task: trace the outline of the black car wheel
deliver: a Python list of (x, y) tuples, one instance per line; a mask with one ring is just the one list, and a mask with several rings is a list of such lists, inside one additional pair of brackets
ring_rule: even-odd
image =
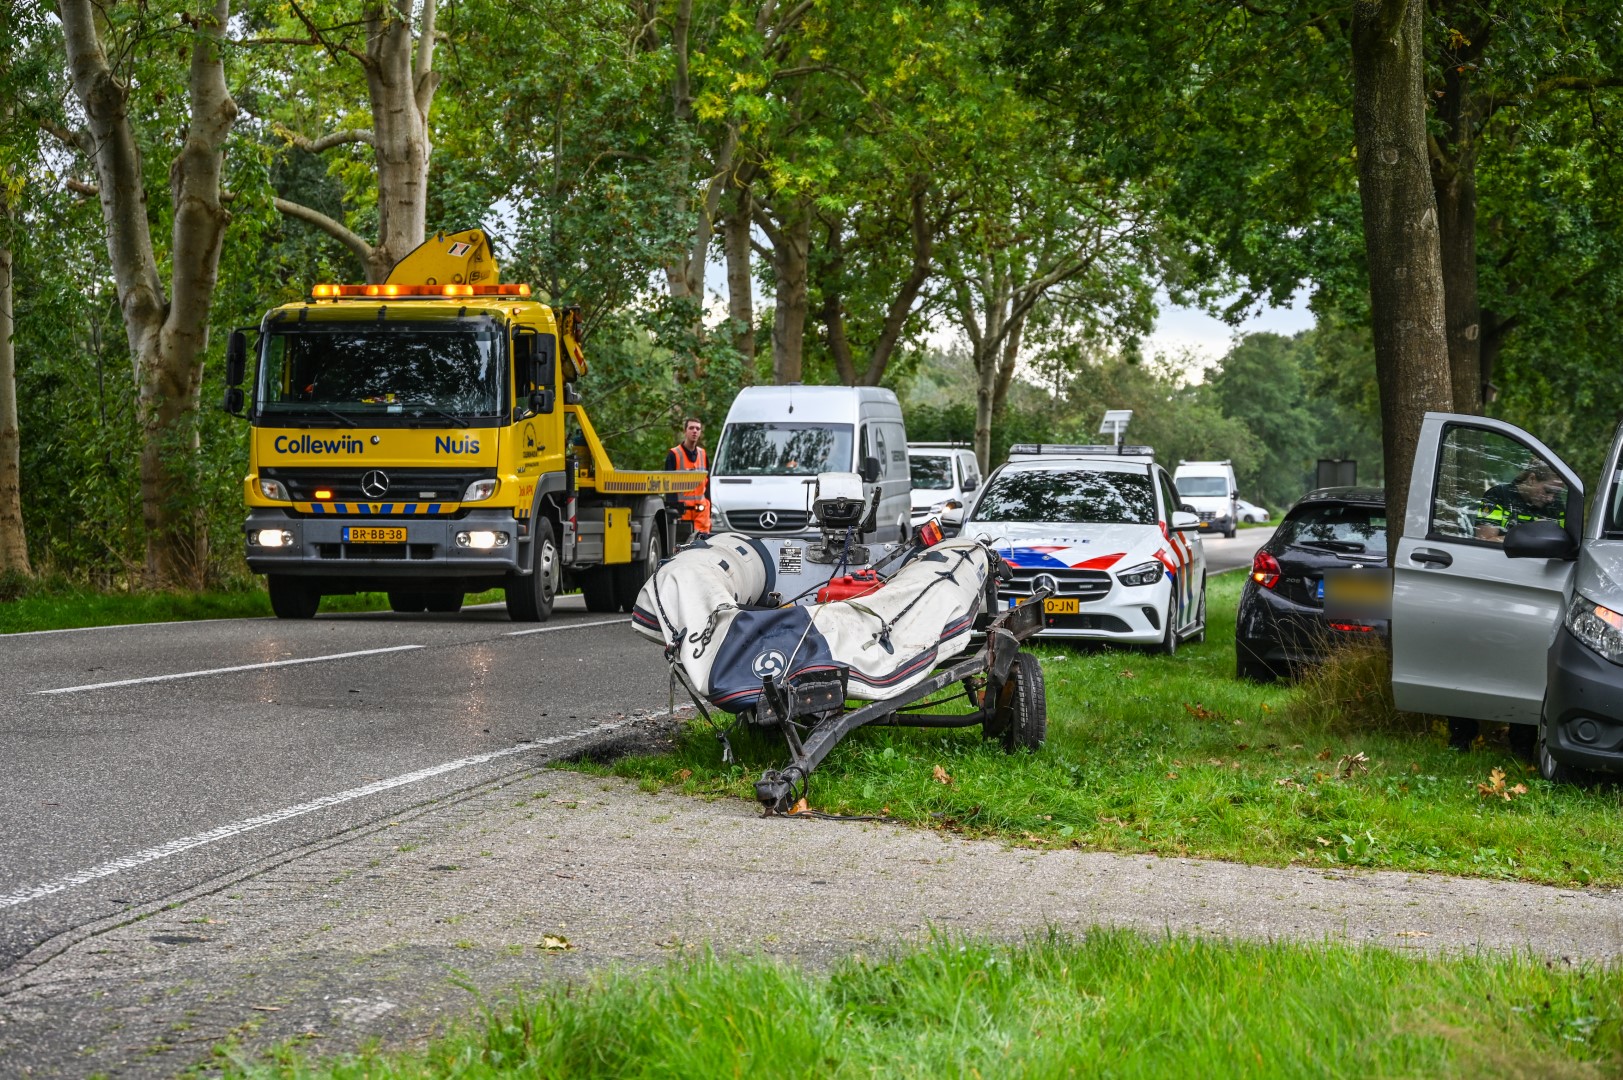
[(1537, 727), (1535, 746), (1535, 758), (1540, 775), (1549, 782), (1559, 784), (1584, 784), (1594, 781), (1594, 774), (1587, 770), (1558, 761), (1550, 754), (1546, 739), (1546, 723), (1542, 718)]
[(1198, 628), (1188, 639), (1191, 643), (1198, 644), (1203, 643), (1206, 638), (1206, 625), (1207, 595), (1206, 578), (1203, 574), (1198, 604), (1197, 617)]
[(1175, 603), (1169, 598), (1169, 604), (1164, 617), (1164, 633), (1162, 641), (1153, 650), (1170, 657), (1176, 654), (1179, 642), (1178, 635), (1174, 625)]

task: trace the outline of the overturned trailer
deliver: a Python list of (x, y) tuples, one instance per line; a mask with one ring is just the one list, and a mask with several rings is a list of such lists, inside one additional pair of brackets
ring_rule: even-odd
[[(983, 541), (942, 539), (939, 527), (929, 521), (901, 544), (863, 544), (878, 503), (864, 503), (856, 474), (820, 475), (811, 509), (821, 537), (811, 540), (762, 539), (731, 532), (697, 537), (646, 581), (634, 605), (632, 623), (637, 632), (665, 646), (667, 659), (702, 711), (707, 703), (745, 723), (778, 729), (786, 739), (791, 759), (783, 768), (767, 771), (756, 784), (757, 797), (769, 812), (784, 812), (808, 794), (810, 775), (845, 734), (870, 723), (942, 728), (977, 726), (1011, 750), (1040, 747), (1046, 735), (1046, 700), (1040, 665), (1020, 644), (1042, 627), (1042, 594), (1017, 608), (997, 610), (996, 577), (1007, 572), (1004, 562)], [(966, 702), (959, 713), (932, 711), (955, 699)], [(933, 695), (958, 683), (962, 691), (942, 699)]]

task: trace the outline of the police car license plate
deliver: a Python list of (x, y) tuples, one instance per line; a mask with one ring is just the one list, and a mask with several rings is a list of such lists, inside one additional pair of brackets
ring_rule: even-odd
[(1079, 600), (1075, 598), (1049, 598), (1044, 600), (1043, 606), (1045, 614), (1079, 614)]
[(346, 543), (406, 543), (407, 531), (404, 527), (368, 527), (353, 526), (342, 528), (342, 540)]

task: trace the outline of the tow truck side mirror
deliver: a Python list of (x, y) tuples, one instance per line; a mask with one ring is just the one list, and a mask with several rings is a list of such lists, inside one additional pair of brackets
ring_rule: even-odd
[(225, 378), (226, 386), (221, 407), (228, 414), (240, 417), (244, 415), (245, 395), (241, 387), (246, 373), (246, 334), (241, 330), (233, 330), (228, 338), (225, 363)]

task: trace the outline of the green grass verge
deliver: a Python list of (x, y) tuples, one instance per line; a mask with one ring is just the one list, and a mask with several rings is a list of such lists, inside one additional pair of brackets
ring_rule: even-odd
[[(126, 624), (228, 618), (268, 617), (272, 614), (267, 594), (261, 589), (191, 593), (148, 592), (114, 593), (58, 584), (39, 584), (14, 599), (0, 602), (0, 634)], [(384, 593), (364, 593), (323, 597), (320, 612), (343, 612), (388, 610), (388, 600)], [(502, 600), (502, 590), (494, 590), (467, 596), (465, 605)]]
[(822, 976), (766, 961), (697, 958), (642, 975), (609, 972), (585, 987), (547, 988), (528, 1001), (488, 1008), (485, 1016), (418, 1050), (315, 1063), (286, 1047), (269, 1063), (254, 1064), (226, 1051), (226, 1076), (368, 1078), (445, 1077), (775, 1077), (1330, 1076), (1593, 1076), (1617, 1073), (1623, 978), (1616, 969), (1570, 969), (1526, 958), (1429, 959), (1370, 948), (1231, 943), (1097, 930), (1080, 942), (1057, 935), (1016, 948), (946, 940), (883, 960), (847, 959)]
[[(1451, 751), (1438, 727), (1393, 721), (1382, 708), (1385, 673), (1351, 664), (1315, 687), (1257, 686), (1234, 679), (1234, 613), (1243, 576), (1229, 573), (1211, 579), (1209, 639), (1172, 657), (1036, 642), (1048, 692), (1049, 742), (1040, 752), (1008, 755), (978, 732), (867, 728), (844, 740), (812, 778), (811, 807), (841, 814), (884, 814), (918, 825), (1026, 844), (1229, 859), (1272, 866), (1294, 863), (1441, 872), (1562, 884), (1623, 884), (1623, 826), (1618, 789), (1550, 785), (1510, 752), (1501, 730), (1468, 754)], [(579, 766), (637, 779), (648, 791), (668, 787), (695, 795), (752, 798), (760, 771), (788, 760), (781, 739), (749, 731), (733, 737), (738, 764), (724, 765), (714, 731), (695, 721), (672, 754)], [(1496, 769), (1503, 772), (1498, 794), (1482, 794)], [(1358, 718), (1368, 712), (1378, 717), (1367, 729)]]

